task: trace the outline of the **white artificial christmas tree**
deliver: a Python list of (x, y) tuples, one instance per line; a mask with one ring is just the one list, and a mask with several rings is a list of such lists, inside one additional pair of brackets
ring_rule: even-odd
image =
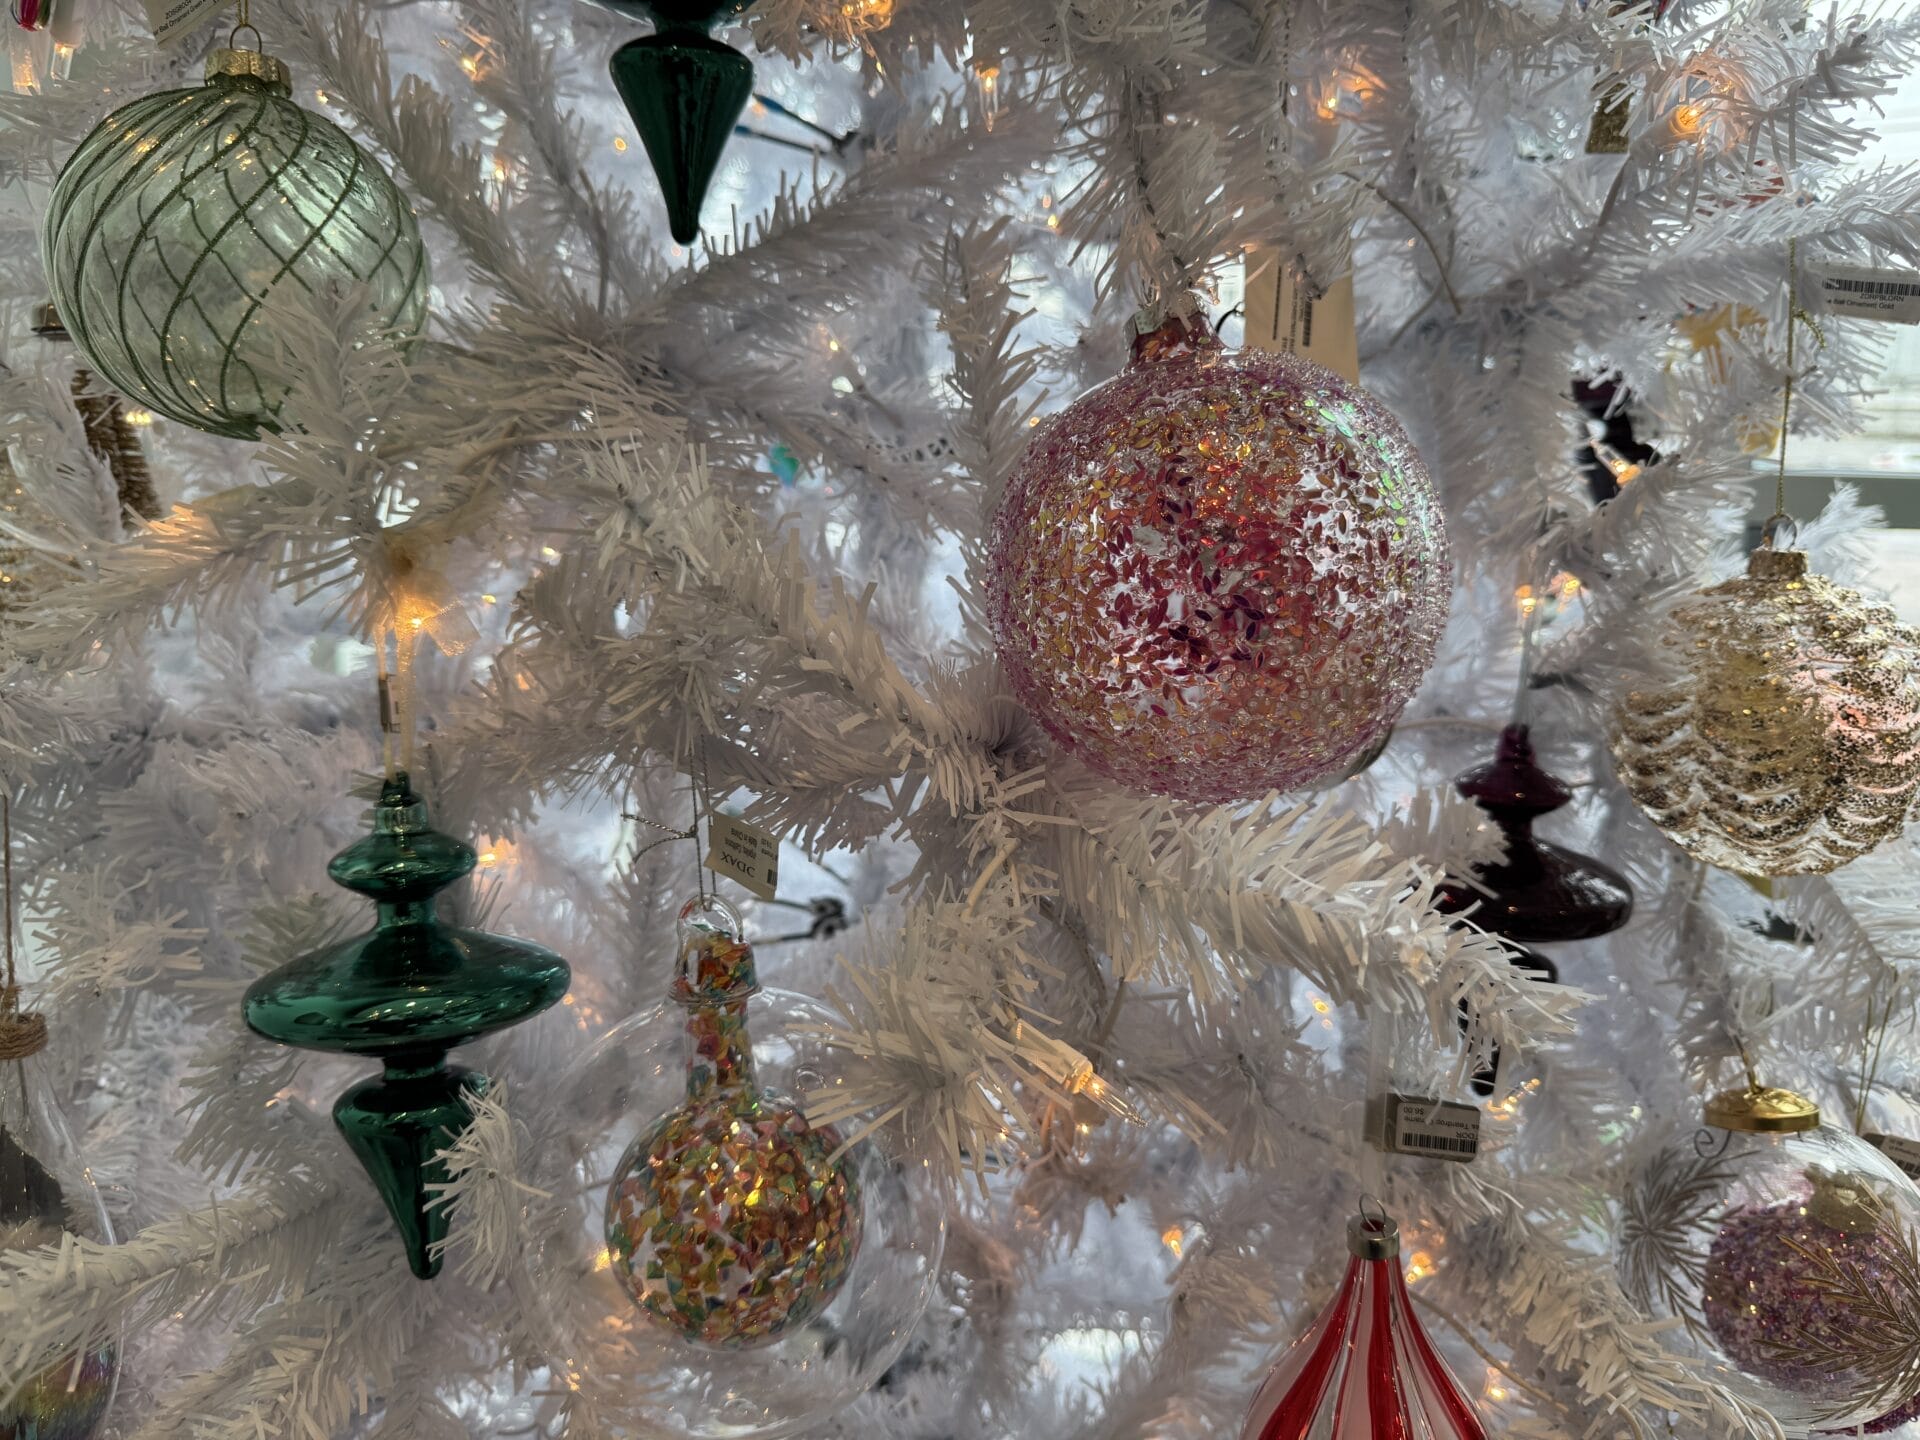
[[(638, 134), (606, 75), (607, 56), (647, 26), (571, 0), (257, 0), (250, 21), (292, 72), (292, 99), (351, 133), (412, 202), (434, 281), (420, 339), (370, 336), (351, 286), (275, 303), (261, 363), (290, 388), (273, 434), (224, 440), (130, 406), (164, 514), (131, 516), (73, 401), (74, 350), (34, 334), (50, 187), (83, 135), (136, 95), (193, 84), (235, 17), (202, 15), (165, 49), (123, 0), (63, 0), (66, 41), (14, 24), (0, 123), (5, 472), (0, 505), (0, 739), (27, 996), (52, 1038), (28, 1064), (72, 1112), (120, 1241), (0, 1249), (0, 1399), (83, 1345), (116, 1344), (119, 1391), (101, 1434), (156, 1439), (752, 1434), (933, 1440), (1212, 1440), (1235, 1435), (1270, 1358), (1318, 1314), (1346, 1262), (1346, 1219), (1370, 1192), (1397, 1218), (1413, 1304), (1492, 1432), (1544, 1436), (1775, 1435), (1777, 1424), (1624, 1289), (1612, 1250), (1631, 1176), (1743, 1069), (1820, 1098), (1830, 1125), (1896, 1124), (1912, 1072), (1920, 910), (1906, 838), (1829, 875), (1755, 884), (1696, 863), (1662, 838), (1611, 775), (1613, 704), (1660, 665), (1665, 609), (1737, 568), (1791, 373), (1793, 433), (1853, 426), (1888, 326), (1820, 307), (1817, 267), (1920, 265), (1920, 171), (1858, 164), (1889, 90), (1920, 56), (1920, 11), (1793, 0), (1584, 6), (1565, 0), (760, 0), (718, 32), (753, 57), (756, 89), (705, 201), (703, 240), (676, 246)], [(981, 607), (991, 516), (1041, 420), (1123, 366), (1136, 312), (1199, 307), (1233, 346), (1260, 304), (1241, 277), (1278, 264), (1311, 290), (1353, 271), (1360, 382), (1400, 421), (1433, 479), (1453, 556), (1452, 616), (1433, 665), (1378, 758), (1316, 791), (1205, 806), (1120, 789), (1055, 746), (1006, 689)], [(877, 1147), (945, 1222), (927, 1310), (841, 1403), (755, 1409), (774, 1351), (686, 1351), (708, 1397), (741, 1376), (739, 1407), (689, 1405), (676, 1381), (585, 1364), (566, 1339), (584, 1279), (552, 1241), (587, 1146), (640, 1133), (656, 1116), (590, 1114), (580, 1068), (596, 1039), (668, 995), (681, 903), (711, 884), (743, 906), (764, 982), (808, 996), (753, 1022), (814, 1119)], [(497, 1082), (444, 1159), (452, 1225), (439, 1278), (414, 1281), (385, 1207), (325, 1113), (369, 1064), (274, 1046), (242, 1023), (249, 983), (366, 925), (365, 904), (325, 878), (398, 754), (443, 832), (473, 842), (475, 877), (441, 897), (442, 920), (537, 941), (572, 963), (573, 987), (551, 1011), (458, 1054)], [(1539, 756), (1576, 794), (1542, 829), (1624, 874), (1638, 899), (1627, 928), (1560, 952), (1556, 986), (1438, 903), (1441, 885), (1501, 859), (1496, 829), (1450, 782), (1491, 754), (1520, 694)], [(1381, 1151), (1368, 1118), (1389, 1092), (1481, 1107), (1471, 1163)], [(716, 809), (780, 837), (777, 901), (698, 875)], [(1861, 537), (1879, 518), (1844, 491), (1799, 533), (1816, 570), (1871, 591)], [(1920, 1312), (1881, 1327), (1892, 1386), (1920, 1393)], [(411, 658), (385, 738), (374, 678), (398, 632)], [(1625, 94), (1625, 151), (1586, 153), (1595, 106)]]

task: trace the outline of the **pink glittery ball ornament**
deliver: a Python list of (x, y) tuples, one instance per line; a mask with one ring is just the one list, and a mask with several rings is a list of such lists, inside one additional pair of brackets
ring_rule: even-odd
[(1452, 561), (1429, 476), (1396, 420), (1369, 394), (1318, 365), (1286, 354), (1224, 348), (1198, 315), (1177, 316), (1135, 339), (1132, 361), (1120, 375), (1083, 395), (1040, 429), (1010, 480), (991, 529), (984, 596), (1002, 664), (1013, 692), (1055, 740), (1097, 772), (1130, 787), (1208, 803), (1306, 787), (1349, 766), (1387, 733), (1429, 667), (1449, 606)]

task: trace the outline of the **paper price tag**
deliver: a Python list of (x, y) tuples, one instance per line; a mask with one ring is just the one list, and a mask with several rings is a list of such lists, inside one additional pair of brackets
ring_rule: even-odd
[(1843, 266), (1823, 266), (1813, 274), (1825, 311), (1830, 314), (1868, 318), (1904, 324), (1920, 323), (1920, 271), (1910, 269)]
[(1256, 348), (1298, 355), (1326, 367), (1354, 384), (1359, 382), (1353, 274), (1350, 270), (1331, 283), (1322, 294), (1315, 295), (1294, 267), (1283, 262), (1278, 251), (1252, 251), (1245, 258), (1245, 343)]
[(703, 863), (710, 871), (738, 882), (763, 900), (774, 900), (777, 888), (779, 841), (773, 834), (732, 816), (716, 813), (711, 816), (709, 824), (709, 851)]
[(1920, 1179), (1920, 1142), (1869, 1131), (1861, 1137), (1877, 1148), (1897, 1167), (1911, 1178)]
[(223, 7), (224, 0), (142, 0), (149, 27), (158, 46), (165, 47), (186, 36)]
[(1459, 1103), (1390, 1093), (1385, 1098), (1382, 1148), (1392, 1152), (1433, 1157), (1462, 1163), (1474, 1160), (1478, 1151), (1482, 1113), (1477, 1108)]

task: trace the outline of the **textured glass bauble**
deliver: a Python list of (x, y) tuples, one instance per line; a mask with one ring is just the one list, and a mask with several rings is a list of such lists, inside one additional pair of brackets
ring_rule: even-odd
[(1014, 693), (1055, 740), (1101, 774), (1135, 788), (1201, 801), (1225, 801), (1306, 787), (1349, 766), (1385, 735), (1430, 665), (1449, 605), (1452, 563), (1429, 476), (1396, 421), (1366, 392), (1313, 363), (1286, 354), (1224, 348), (1197, 318), (1178, 318), (1139, 339), (1127, 370), (1078, 399), (1039, 430), (1009, 482), (992, 527), (984, 590), (1002, 664)]
[(1654, 1153), (1633, 1180), (1624, 1199), (1619, 1254), (1623, 1286), (1651, 1315), (1683, 1322), (1662, 1334), (1705, 1366), (1712, 1379), (1771, 1413), (1789, 1434), (1877, 1425), (1909, 1403), (1920, 1388), (1920, 1357), (1892, 1338), (1882, 1318), (1888, 1306), (1909, 1314), (1920, 1304), (1920, 1191), (1876, 1149), (1848, 1133), (1825, 1127), (1779, 1134), (1735, 1132), (1708, 1126)]
[[(50, 1081), (38, 1056), (0, 1063), (0, 1251), (28, 1251), (60, 1244), (69, 1236), (106, 1244), (113, 1240), (112, 1228), (92, 1176), (79, 1153), (65, 1120), (46, 1088)], [(113, 1398), (118, 1376), (117, 1348), (109, 1335), (68, 1353), (37, 1356), (29, 1379), (0, 1406), (0, 1440), (87, 1440), (99, 1432)], [(8, 1369), (8, 1381), (21, 1372)]]
[[(528, 1206), (537, 1239), (529, 1263), (539, 1289), (538, 1317), (554, 1367), (610, 1433), (763, 1440), (803, 1433), (873, 1386), (906, 1346), (934, 1290), (946, 1228), (940, 1190), (924, 1167), (891, 1152), (879, 1130), (834, 1156), (813, 1149), (824, 1128), (762, 1136), (744, 1115), (732, 1154), (713, 1153), (718, 1187), (683, 1187), (691, 1202), (609, 1241), (609, 1225), (627, 1225), (620, 1188), (639, 1179), (635, 1153), (656, 1153), (663, 1115), (682, 1128), (701, 1107), (688, 1091), (735, 1083), (746, 1055), (729, 1035), (703, 1028), (681, 994), (616, 1024), (542, 1094), (526, 1179), (543, 1194)], [(817, 1039), (832, 1013), (799, 995), (763, 988), (752, 1001), (751, 1081), (767, 1114), (804, 1118), (805, 1097), (832, 1083), (837, 1056)], [(789, 1217), (759, 1232), (751, 1212), (771, 1205)], [(816, 1218), (806, 1234), (793, 1225), (803, 1190)], [(843, 1125), (835, 1146), (863, 1128), (858, 1118)], [(710, 1304), (712, 1334), (698, 1319)], [(753, 1173), (760, 1191), (736, 1183)], [(572, 1010), (588, 1024), (589, 1006)]]
[(1805, 553), (1765, 548), (1753, 552), (1747, 574), (1704, 590), (1676, 607), (1663, 641), (1677, 653), (1678, 679), (1630, 692), (1617, 707), (1613, 750), (1622, 782), (1660, 830), (1698, 860), (1746, 874), (1772, 876), (1824, 873), (1865, 854), (1900, 831), (1920, 778), (1920, 635), (1896, 622), (1890, 609), (1808, 571)]
[(43, 244), (48, 279), (60, 318), (88, 360), (121, 394), (175, 420), (219, 435), (249, 438), (274, 427), (291, 386), (279, 330), (310, 296), (357, 297), (366, 333), (406, 339), (418, 332), (426, 316), (428, 260), (411, 208), (388, 174), (337, 125), (292, 101), (282, 88), (250, 75), (216, 74), (204, 86), (154, 93), (113, 111), (85, 138), (62, 170), (47, 207)]

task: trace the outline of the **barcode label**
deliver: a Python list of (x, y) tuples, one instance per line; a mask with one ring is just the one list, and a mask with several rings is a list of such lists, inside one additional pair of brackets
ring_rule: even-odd
[(1815, 275), (1825, 310), (1831, 314), (1862, 317), (1907, 324), (1920, 323), (1920, 271), (1908, 269), (1875, 269), (1868, 267), (1824, 266)]
[(1911, 1178), (1920, 1179), (1920, 1142), (1868, 1131), (1862, 1138), (1877, 1148), (1897, 1167)]
[(1441, 1100), (1390, 1094), (1387, 1098), (1385, 1137), (1387, 1150), (1464, 1162), (1475, 1159), (1479, 1146), (1481, 1112), (1476, 1107)]
[(1295, 354), (1331, 369), (1352, 383), (1359, 383), (1354, 279), (1351, 269), (1331, 282), (1323, 293), (1315, 294), (1296, 269), (1283, 261), (1276, 250), (1249, 251), (1245, 260), (1245, 345), (1255, 348)]
[(1907, 296), (1920, 295), (1920, 284), (1903, 281), (1864, 280), (1836, 277), (1828, 281), (1831, 289), (1852, 293)]

